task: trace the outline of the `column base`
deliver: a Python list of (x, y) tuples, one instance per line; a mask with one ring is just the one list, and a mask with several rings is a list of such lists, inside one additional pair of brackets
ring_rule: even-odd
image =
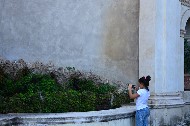
[(185, 115), (188, 115), (190, 111), (189, 105), (187, 105), (184, 97), (184, 94), (187, 98), (187, 92), (186, 95), (183, 93), (185, 92), (177, 92), (173, 93), (166, 93), (151, 95), (151, 96), (149, 100), (149, 106), (151, 110), (149, 121), (151, 126), (170, 125), (172, 126), (175, 125), (184, 123), (185, 119)]
[(163, 93), (152, 95), (150, 97), (148, 103), (149, 103), (149, 107), (155, 109), (168, 108), (172, 108), (181, 107), (185, 105), (185, 103), (183, 99), (183, 96), (181, 92), (177, 92), (173, 93)]
[(190, 105), (190, 91), (184, 91), (183, 94), (183, 98), (186, 105)]

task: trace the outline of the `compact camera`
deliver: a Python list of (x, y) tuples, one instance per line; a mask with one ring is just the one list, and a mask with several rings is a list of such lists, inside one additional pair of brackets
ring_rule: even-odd
[(135, 89), (136, 87), (136, 85), (132, 85), (132, 88)]
[[(136, 87), (137, 86), (132, 84), (132, 88), (135, 89)], [(128, 85), (129, 87), (129, 84)]]

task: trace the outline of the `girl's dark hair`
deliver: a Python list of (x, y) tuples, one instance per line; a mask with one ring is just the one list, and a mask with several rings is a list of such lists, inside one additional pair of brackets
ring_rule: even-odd
[(148, 90), (149, 91), (148, 85), (149, 87), (149, 82), (151, 79), (152, 78), (148, 75), (149, 76), (145, 77), (144, 76), (139, 79), (139, 83), (145, 84), (144, 85), (147, 91)]

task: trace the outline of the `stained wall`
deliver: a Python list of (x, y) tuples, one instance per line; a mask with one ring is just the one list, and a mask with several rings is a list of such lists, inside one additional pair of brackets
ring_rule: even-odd
[(0, 55), (5, 58), (11, 60), (23, 59), (29, 62), (39, 61), (45, 63), (51, 62), (58, 66), (64, 67), (69, 66), (74, 67), (80, 70), (91, 71), (101, 76), (103, 76), (109, 79), (135, 83), (138, 78), (138, 67), (139, 29), (138, 31), (139, 23), (139, 0), (52, 0), (0, 0)]

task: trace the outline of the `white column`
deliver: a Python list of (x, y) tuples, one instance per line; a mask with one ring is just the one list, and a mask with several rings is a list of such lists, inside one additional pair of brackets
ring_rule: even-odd
[(180, 11), (181, 5), (179, 0), (140, 0), (140, 7), (139, 30), (139, 77), (149, 75), (153, 78), (150, 83), (150, 88), (151, 94), (150, 103), (153, 105), (162, 105), (183, 104), (183, 100), (181, 96), (181, 91), (183, 91), (183, 81), (184, 77), (183, 70), (183, 64), (184, 64), (182, 59), (184, 54), (183, 53), (182, 45), (180, 41), (180, 16), (181, 18)]

